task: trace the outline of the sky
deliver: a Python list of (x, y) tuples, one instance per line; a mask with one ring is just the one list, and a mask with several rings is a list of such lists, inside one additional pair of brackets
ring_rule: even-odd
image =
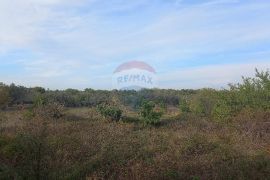
[(112, 89), (111, 80), (114, 70), (122, 63), (134, 60), (143, 61), (149, 64), (156, 70), (158, 79), (158, 88), (172, 88), (176, 89), (191, 88), (226, 88), (228, 83), (235, 83), (241, 81), (241, 76), (254, 76), (255, 68), (266, 70), (270, 68), (270, 0), (264, 0), (22, 0), (0, 0), (0, 82), (8, 84), (13, 83), (29, 87), (40, 86), (52, 89), (58, 89), (75, 88)]

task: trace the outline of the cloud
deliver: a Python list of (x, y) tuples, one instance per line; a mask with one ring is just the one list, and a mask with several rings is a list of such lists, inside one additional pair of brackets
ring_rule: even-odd
[[(93, 79), (102, 78), (98, 83), (90, 84), (97, 87), (109, 88), (108, 79), (100, 76), (109, 77), (115, 66), (125, 61), (136, 59), (142, 60), (162, 68), (165, 64), (170, 70), (179, 68), (179, 63), (191, 60), (195, 62), (205, 62), (204, 56), (214, 56), (218, 54), (231, 54), (235, 52), (250, 51), (255, 53), (263, 50), (270, 51), (265, 47), (261, 49), (263, 45), (270, 45), (270, 32), (269, 13), (270, 5), (269, 1), (241, 1), (227, 0), (203, 1), (199, 3), (193, 3), (185, 0), (179, 1), (172, 0), (168, 1), (158, 0), (132, 0), (128, 1), (120, 0), (113, 0), (109, 1), (101, 0), (12, 0), (8, 1), (0, 1), (0, 61), (17, 61), (17, 59), (9, 59), (1, 58), (1, 54), (9, 54), (18, 49), (24, 49), (33, 54), (32, 58), (22, 57), (18, 63), (26, 73), (25, 77), (36, 79), (36, 83), (48, 84), (51, 79), (55, 78), (52, 87), (65, 86), (60, 83), (63, 79), (70, 79), (70, 86), (79, 86), (86, 85), (85, 76), (89, 76)], [(203, 79), (199, 82), (194, 79), (198, 84), (208, 84), (219, 85), (226, 80), (222, 76), (209, 82)], [(168, 79), (165, 84), (169, 87), (174, 85), (173, 79)], [(214, 63), (229, 64), (224, 59), (217, 59)], [(235, 62), (249, 57), (239, 57)], [(202, 65), (207, 70), (205, 63), (197, 63)], [(75, 83), (76, 78), (81, 84)], [(233, 74), (232, 78), (240, 75)], [(214, 71), (212, 66), (209, 71)], [(195, 68), (195, 72), (201, 73)], [(14, 77), (15, 81), (19, 77)], [(255, 62), (257, 60), (249, 60)], [(76, 77), (71, 80), (79, 72)]]
[(23, 60), (16, 62), (20, 64), (25, 68), (26, 71), (31, 72), (29, 73), (33, 75), (32, 76), (44, 78), (48, 78), (63, 77), (71, 73), (76, 69), (78, 69), (81, 65), (79, 61), (73, 60), (64, 60), (66, 61), (55, 59), (42, 59), (33, 61)]
[[(80, 25), (73, 31), (55, 33), (54, 37), (54, 41), (60, 44), (69, 44), (71, 49), (75, 46), (83, 52), (87, 52), (100, 63), (108, 62), (114, 59), (135, 54), (135, 57), (146, 58), (158, 57), (159, 61), (163, 61), (176, 56), (181, 59), (191, 56), (209, 53), (215, 53), (224, 52), (245, 47), (249, 44), (259, 43), (270, 39), (270, 25), (267, 20), (269, 17), (268, 11), (270, 7), (270, 3), (245, 3), (234, 7), (223, 8), (222, 6), (218, 7), (213, 4), (197, 6), (186, 7), (182, 9), (171, 9), (171, 12), (165, 11), (149, 18), (149, 12), (142, 12), (142, 16), (137, 17), (143, 21), (134, 23), (128, 19), (123, 22), (119, 20), (119, 17), (109, 17), (103, 14), (86, 14), (77, 19)], [(264, 12), (265, 17), (257, 17)]]
[(241, 76), (248, 77), (254, 77), (256, 67), (260, 70), (267, 70), (267, 67), (270, 67), (270, 61), (255, 61), (251, 63), (237, 63), (217, 65), (212, 65), (180, 69), (165, 73), (159, 74), (160, 86), (162, 88), (174, 88), (178, 89), (191, 88), (202, 88), (206, 87), (213, 88), (227, 88), (228, 83), (237, 83), (241, 81)]
[(0, 20), (1, 24), (0, 33), (0, 53), (5, 53), (11, 50), (19, 48), (36, 48), (41, 42), (39, 40), (45, 36), (46, 32), (50, 31), (49, 27), (53, 26), (53, 24), (46, 27), (46, 23), (52, 22), (51, 19), (56, 19), (65, 14), (64, 12), (54, 10), (55, 7), (62, 5), (66, 5), (77, 4), (82, 1), (64, 0), (23, 0), (25, 1), (17, 0), (11, 0), (9, 1), (0, 1)]
[[(270, 26), (267, 22), (268, 16), (258, 18), (254, 18), (260, 12), (265, 12), (269, 10), (270, 3), (245, 3), (240, 6), (226, 8), (222, 7), (217, 7), (213, 3), (206, 6), (188, 6), (180, 9), (170, 8), (170, 12), (166, 9), (151, 18), (152, 8), (163, 10), (158, 4), (155, 8), (149, 5), (149, 1), (124, 1), (118, 0), (108, 1), (95, 1), (87, 5), (92, 11), (82, 14), (78, 14), (67, 11), (69, 10), (57, 11), (53, 10), (53, 8), (41, 5), (47, 4), (54, 5), (60, 4), (63, 6), (68, 1), (56, 0), (27, 0), (25, 4), (20, 6), (21, 11), (16, 11), (15, 20), (11, 20), (11, 24), (2, 29), (5, 33), (0, 33), (1, 43), (14, 44), (23, 47), (34, 42), (37, 42), (31, 46), (34, 48), (41, 47), (45, 40), (60, 47), (56, 51), (60, 53), (67, 48), (75, 53), (86, 52), (96, 59), (107, 59), (128, 54), (137, 54), (140, 58), (145, 54), (150, 54), (158, 56), (154, 54), (161, 54), (165, 58), (178, 51), (177, 55), (194, 54), (200, 51), (223, 51), (241, 46), (246, 43), (262, 40), (269, 39), (270, 35)], [(127, 18), (124, 21), (118, 20), (122, 18), (108, 13), (109, 12), (114, 13), (132, 9), (141, 5), (148, 7), (148, 10), (144, 11), (137, 18), (143, 21), (134, 23)], [(251, 16), (250, 20), (242, 16)], [(27, 10), (29, 15), (23, 15)], [(257, 13), (253, 16), (249, 15), (251, 13)], [(104, 4), (104, 8), (100, 7)]]

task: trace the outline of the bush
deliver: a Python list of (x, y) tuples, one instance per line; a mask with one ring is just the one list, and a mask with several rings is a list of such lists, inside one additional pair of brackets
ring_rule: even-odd
[(34, 107), (39, 107), (47, 104), (48, 102), (48, 100), (43, 96), (45, 95), (39, 95), (41, 94), (37, 95), (34, 99), (33, 104)]
[(22, 115), (23, 115), (23, 119), (26, 120), (30, 120), (34, 118), (35, 114), (32, 109), (28, 109), (30, 110), (26, 110)]
[(46, 118), (58, 119), (62, 117), (64, 114), (63, 115), (64, 106), (56, 102), (52, 102), (50, 103), (36, 107), (33, 110), (35, 115), (39, 115)]
[(184, 114), (187, 113), (191, 112), (190, 111), (190, 108), (187, 100), (183, 98), (183, 99), (180, 100), (179, 109), (180, 107), (180, 112)]
[(0, 135), (1, 135), (3, 130), (3, 126), (7, 119), (7, 118), (4, 113), (0, 111)]
[[(6, 135), (0, 136), (0, 154), (4, 161), (2, 165), (0, 161), (0, 180), (1, 178), (1, 167), (4, 163), (3, 175), (3, 179), (49, 179), (48, 175), (51, 173), (53, 164), (51, 163), (52, 157), (51, 147), (49, 146), (48, 139), (49, 134), (47, 123), (39, 118), (35, 118), (28, 121), (21, 126), (22, 129), (12, 136), (8, 136)], [(13, 178), (7, 178), (11, 176)]]
[(99, 105), (97, 109), (100, 114), (105, 118), (108, 118), (113, 121), (119, 121), (121, 119), (122, 115), (122, 110), (121, 110), (117, 107), (110, 106), (108, 105), (102, 104), (100, 105)]
[(0, 109), (4, 108), (9, 102), (10, 98), (9, 95), (9, 91), (8, 87), (0, 83)]
[(197, 115), (202, 116), (210, 117), (212, 112), (213, 108), (215, 105), (217, 98), (216, 93), (217, 95), (217, 91), (212, 89), (201, 89), (197, 94), (192, 97), (189, 103), (190, 109), (190, 111)]
[(204, 135), (200, 134), (196, 134), (192, 135), (182, 143), (184, 144), (182, 151), (182, 154), (185, 156), (197, 156), (199, 155), (211, 153), (212, 151), (218, 147), (218, 144), (214, 142), (209, 141)]
[(236, 115), (244, 109), (264, 110), (265, 111), (270, 109), (270, 75), (269, 71), (263, 72), (259, 72), (256, 68), (256, 73), (255, 78), (247, 78), (243, 77), (243, 82), (234, 85), (230, 84), (230, 90), (226, 91), (219, 91), (217, 94), (217, 99), (211, 113), (213, 118), (218, 121), (222, 121), (227, 120)]
[(268, 110), (270, 109), (270, 73), (269, 71), (263, 72), (259, 72), (256, 68), (256, 73), (255, 78), (247, 78), (243, 77), (243, 83), (241, 84), (230, 85), (231, 99), (231, 103), (230, 105), (234, 107), (234, 109), (238, 112), (244, 108), (250, 108)]
[(156, 106), (154, 102), (150, 101), (143, 101), (141, 106), (140, 109), (140, 114), (142, 118), (143, 123), (146, 124), (150, 124), (154, 125), (159, 123), (160, 121), (160, 119), (163, 113), (155, 110)]
[(231, 108), (226, 104), (227, 103), (223, 101), (219, 101), (214, 107), (212, 112), (212, 116), (214, 119), (215, 120), (219, 122), (225, 121), (229, 119), (230, 117), (231, 119)]
[(63, 116), (64, 106), (60, 104), (57, 102), (51, 102), (47, 100), (44, 96), (37, 96), (34, 101), (33, 107), (29, 111), (24, 114), (26, 118), (27, 119), (28, 119), (35, 116), (40, 116), (44, 118), (48, 118), (57, 119), (61, 118)]

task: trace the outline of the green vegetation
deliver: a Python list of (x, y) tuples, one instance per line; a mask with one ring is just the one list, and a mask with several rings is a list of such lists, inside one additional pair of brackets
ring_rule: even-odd
[(142, 120), (142, 122), (145, 124), (155, 125), (159, 123), (160, 123), (160, 119), (162, 115), (162, 112), (159, 112), (155, 110), (156, 106), (154, 102), (150, 101), (149, 102), (145, 101), (143, 101), (141, 106), (140, 109), (139, 115), (140, 113)]
[(119, 121), (121, 119), (122, 115), (122, 110), (121, 110), (118, 108), (114, 106), (104, 105), (106, 104), (102, 104), (97, 107), (98, 111), (104, 118), (108, 118), (113, 121)]
[(82, 91), (71, 89), (60, 91), (46, 90), (40, 87), (32, 88), (26, 88), (12, 84), (8, 86), (1, 83), (0, 90), (0, 179), (160, 179), (268, 179), (270, 172), (270, 131), (270, 78), (269, 71), (263, 72), (256, 71), (256, 78), (244, 78), (242, 83), (230, 85), (228, 89), (220, 90), (211, 89), (189, 90), (161, 90), (157, 89), (137, 91), (97, 91), (90, 89)]
[(268, 111), (270, 108), (270, 76), (269, 71), (265, 72), (260, 72), (256, 70), (255, 78), (243, 78), (243, 83), (233, 84), (229, 84), (230, 90), (222, 90), (218, 91), (213, 89), (204, 89), (198, 90), (195, 94), (188, 97), (188, 99), (182, 99), (179, 106), (182, 113), (192, 113), (198, 116), (211, 118), (216, 121), (226, 121), (237, 115), (237, 114), (246, 109), (249, 109), (253, 111), (257, 110), (261, 110)]
[(0, 109), (5, 107), (9, 102), (9, 91), (8, 87), (3, 84), (0, 83)]

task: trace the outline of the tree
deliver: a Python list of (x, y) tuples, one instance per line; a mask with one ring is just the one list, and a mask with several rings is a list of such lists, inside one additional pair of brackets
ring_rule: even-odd
[(9, 94), (9, 90), (7, 86), (1, 83), (0, 84), (0, 108), (2, 108), (6, 107), (6, 106), (9, 102), (10, 99)]
[(270, 74), (269, 70), (265, 72), (259, 72), (256, 68), (256, 71), (255, 78), (249, 78), (243, 77), (243, 82), (234, 85), (230, 84), (231, 100), (230, 104), (228, 104), (235, 108), (234, 109), (236, 112), (242, 110), (240, 109), (247, 108), (260, 109), (269, 110), (270, 108)]
[(181, 98), (179, 105), (180, 111), (181, 113), (186, 114), (184, 113), (189, 113), (190, 112), (190, 108), (188, 102), (186, 98)]
[(200, 89), (198, 92), (198, 93), (191, 97), (189, 104), (189, 105), (191, 112), (197, 115), (206, 117), (210, 117), (214, 106), (215, 106), (217, 99), (217, 97), (218, 91), (217, 91), (213, 89)]
[(156, 106), (154, 102), (152, 101), (143, 101), (141, 106), (140, 108), (140, 112), (139, 112), (142, 118), (143, 123), (146, 124), (156, 125), (156, 124), (160, 123), (160, 119), (163, 113), (155, 110)]
[(11, 103), (14, 104), (30, 103), (31, 99), (31, 93), (30, 89), (27, 88), (22, 86), (16, 86), (16, 85), (12, 83), (9, 87), (9, 90), (11, 99)]

